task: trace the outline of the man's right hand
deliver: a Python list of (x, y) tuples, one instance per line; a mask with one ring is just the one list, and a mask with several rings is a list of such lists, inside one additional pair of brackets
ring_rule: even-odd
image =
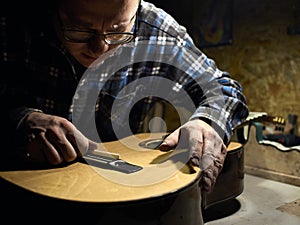
[(52, 165), (58, 165), (64, 162), (70, 162), (74, 161), (77, 157), (85, 154), (86, 152), (97, 148), (98, 144), (90, 140), (83, 135), (71, 122), (64, 118), (56, 116), (46, 114), (38, 112), (31, 112), (28, 116), (23, 123), (23, 127), (26, 131), (29, 141), (26, 148), (27, 150), (27, 155), (30, 162), (43, 163), (48, 163)]

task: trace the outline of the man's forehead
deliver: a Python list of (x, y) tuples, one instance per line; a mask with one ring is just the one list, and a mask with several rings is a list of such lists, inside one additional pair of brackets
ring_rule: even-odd
[(92, 18), (96, 20), (107, 20), (105, 21), (113, 20), (119, 24), (125, 23), (126, 24), (133, 18), (136, 13), (139, 1), (140, 0), (71, 0), (63, 0), (64, 4), (59, 5), (60, 10), (71, 19), (74, 20), (80, 18)]
[(138, 5), (140, 1), (138, 0), (61, 0), (59, 5), (58, 6), (66, 11), (68, 11), (67, 10), (76, 12), (81, 11), (83, 10), (88, 11), (91, 13), (100, 13), (104, 15), (105, 14), (110, 15), (108, 14), (113, 14), (120, 11), (124, 12), (125, 11), (129, 11), (135, 9)]

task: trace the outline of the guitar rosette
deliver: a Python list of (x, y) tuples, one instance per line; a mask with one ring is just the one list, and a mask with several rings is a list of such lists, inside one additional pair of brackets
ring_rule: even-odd
[[(213, 100), (217, 97), (219, 105), (224, 103), (219, 100), (222, 95), (220, 84), (209, 76), (205, 76), (206, 71), (201, 68), (195, 61), (194, 65), (187, 61), (191, 58), (197, 58), (202, 57), (201, 52), (196, 53), (180, 45), (163, 45), (158, 41), (136, 41), (121, 46), (110, 51), (95, 61), (82, 76), (73, 99), (73, 105), (72, 120), (75, 126), (86, 136), (97, 143), (103, 143), (107, 141), (102, 136), (109, 135), (113, 129), (113, 135), (125, 146), (133, 151), (138, 151), (142, 149), (131, 146), (133, 142), (140, 143), (140, 139), (133, 140), (135, 135), (132, 131), (131, 121), (145, 113), (151, 108), (143, 108), (144, 112), (138, 111), (139, 105), (146, 102), (145, 106), (153, 106), (157, 100), (162, 100), (172, 106), (176, 111), (182, 125), (197, 112), (200, 99), (212, 99), (211, 104), (215, 104)], [(180, 157), (174, 165), (167, 163), (161, 163), (144, 166), (142, 170), (128, 175), (126, 179), (121, 174), (99, 169), (99, 173), (112, 181), (127, 185), (140, 186), (161, 182), (171, 177), (185, 166), (189, 158), (189, 151), (185, 150), (185, 154), (178, 154), (175, 150), (169, 157)], [(167, 129), (164, 116), (160, 117), (154, 116), (148, 120), (149, 139), (153, 139), (157, 132), (166, 133)], [(109, 118), (111, 130), (103, 130), (98, 123), (104, 123), (105, 118)], [(213, 105), (206, 108), (206, 114), (216, 114), (217, 108)], [(129, 143), (125, 137), (132, 137)], [(100, 149), (109, 152), (111, 149)], [(132, 73), (139, 73), (138, 77)], [(166, 73), (173, 73), (166, 77)], [(139, 179), (140, 173), (143, 179)], [(144, 67), (139, 66), (144, 63)], [(128, 66), (133, 69), (128, 70)], [(141, 125), (138, 129), (145, 126)]]

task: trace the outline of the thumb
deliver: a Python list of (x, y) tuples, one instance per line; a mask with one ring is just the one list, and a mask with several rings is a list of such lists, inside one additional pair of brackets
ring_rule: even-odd
[(95, 149), (95, 145), (94, 142), (93, 142), (84, 136), (80, 131), (75, 128), (72, 135), (74, 136), (74, 146), (78, 152), (77, 153), (81, 155), (85, 155), (85, 153), (89, 151), (92, 147), (93, 148)]
[(89, 140), (89, 143), (88, 152), (92, 151), (98, 148), (98, 143), (97, 143), (93, 141)]
[(167, 136), (160, 145), (159, 148), (162, 151), (168, 151), (177, 146), (179, 138), (179, 129), (176, 130)]

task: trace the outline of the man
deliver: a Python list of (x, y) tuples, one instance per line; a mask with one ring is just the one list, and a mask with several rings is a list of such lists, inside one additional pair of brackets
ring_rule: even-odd
[[(1, 28), (1, 66), (2, 70), (1, 83), (1, 100), (5, 108), (1, 113), (6, 131), (4, 138), (10, 152), (4, 152), (10, 157), (19, 158), (20, 154), (32, 162), (54, 165), (59, 165), (64, 162), (72, 162), (90, 149), (95, 148), (97, 140), (92, 140), (85, 132), (74, 125), (74, 110), (76, 106), (77, 87), (82, 87), (79, 81), (86, 78), (85, 73), (89, 67), (95, 67), (101, 72), (101, 63), (124, 45), (134, 43), (138, 46), (140, 42), (149, 42), (148, 53), (152, 52), (153, 46), (158, 46), (160, 55), (163, 56), (167, 50), (176, 49), (177, 61), (183, 60), (188, 70), (183, 72), (175, 66), (168, 65), (158, 58), (156, 62), (135, 62), (122, 68), (106, 81), (97, 100), (95, 117), (98, 135), (101, 141), (110, 141), (119, 138), (115, 131), (123, 128), (122, 122), (116, 130), (113, 123), (122, 117), (113, 114), (113, 103), (123, 88), (142, 77), (161, 76), (173, 82), (175, 99), (182, 105), (175, 89), (184, 90), (195, 108), (189, 119), (165, 138), (159, 149), (166, 150), (182, 145), (189, 148), (189, 161), (203, 170), (200, 183), (204, 191), (211, 191), (222, 168), (226, 154), (226, 146), (230, 140), (231, 133), (235, 126), (239, 125), (248, 114), (246, 103), (239, 84), (230, 78), (229, 74), (218, 69), (213, 60), (209, 59), (195, 46), (184, 28), (165, 12), (149, 3), (137, 0), (92, 0), (88, 1), (78, 0), (52, 1), (47, 6), (48, 14), (41, 10), (31, 12), (22, 20), (16, 20), (17, 13), (9, 14), (9, 10), (3, 14)], [(135, 133), (142, 132), (146, 115), (157, 100), (151, 96), (142, 96), (147, 99), (133, 106), (129, 120), (130, 128)], [(133, 95), (126, 95), (126, 101), (130, 102)]]

